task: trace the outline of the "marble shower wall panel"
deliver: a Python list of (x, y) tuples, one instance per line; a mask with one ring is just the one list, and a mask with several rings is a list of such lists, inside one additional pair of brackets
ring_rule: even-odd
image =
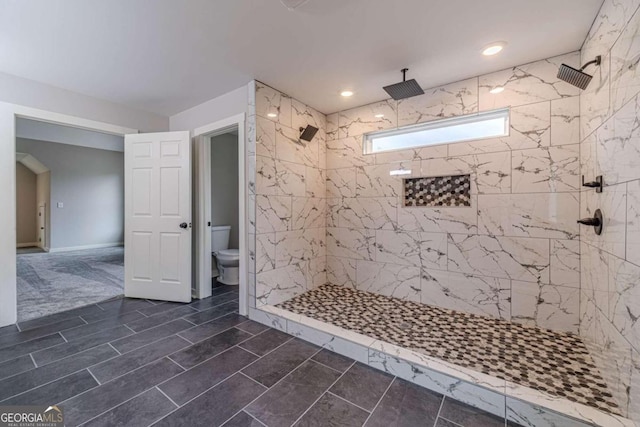
[(590, 69), (595, 75), (589, 87), (581, 94), (581, 125), (580, 168), (588, 181), (602, 173), (605, 184), (604, 193), (598, 194), (592, 190), (582, 189), (580, 201), (581, 217), (591, 216), (598, 207), (603, 211), (605, 220), (603, 234), (598, 236), (589, 229), (582, 230), (580, 249), (581, 255), (580, 270), (582, 287), (580, 301), (580, 334), (585, 338), (592, 356), (603, 374), (624, 415), (640, 423), (640, 331), (637, 320), (640, 313), (640, 237), (638, 231), (638, 190), (640, 186), (640, 135), (638, 131), (640, 111), (640, 77), (637, 66), (640, 53), (640, 0), (605, 0), (582, 49), (582, 62), (586, 62), (601, 54), (604, 61), (600, 67)]
[[(564, 331), (578, 332), (580, 272), (578, 219), (580, 183), (580, 97), (577, 89), (557, 79), (557, 68), (562, 62), (576, 66), (580, 60), (578, 52), (569, 54), (425, 90), (426, 94), (400, 101), (388, 100), (329, 115), (327, 121), (326, 195), (327, 199), (327, 273), (329, 282), (453, 309), (492, 316)], [(510, 108), (509, 136), (364, 155), (362, 141), (365, 133), (491, 110), (498, 108)], [(411, 177), (471, 174), (471, 207), (403, 207), (402, 178), (390, 176), (389, 172), (400, 167), (412, 170)], [(490, 94), (489, 90), (498, 84), (506, 87), (502, 94)]]
[[(327, 130), (326, 116), (310, 107), (278, 91), (259, 82), (255, 82), (255, 220), (256, 228), (254, 256), (257, 306), (268, 304), (276, 304), (322, 284), (326, 283), (326, 238), (327, 204), (326, 146)], [(320, 129), (311, 142), (299, 141), (300, 129), (309, 125)]]

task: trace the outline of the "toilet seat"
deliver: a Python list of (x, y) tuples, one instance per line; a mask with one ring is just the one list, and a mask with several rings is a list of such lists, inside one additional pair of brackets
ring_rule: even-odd
[(239, 250), (237, 249), (227, 249), (223, 250), (220, 250), (218, 254), (222, 256), (231, 257), (239, 257)]

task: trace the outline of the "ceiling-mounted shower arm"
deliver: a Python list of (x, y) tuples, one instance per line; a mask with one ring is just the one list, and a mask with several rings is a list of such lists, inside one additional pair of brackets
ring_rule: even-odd
[(409, 70), (409, 68), (403, 68), (401, 71), (403, 75), (403, 82), (406, 82), (406, 74)]
[(580, 69), (580, 71), (584, 71), (587, 67), (594, 64), (598, 66), (601, 65), (601, 55), (597, 55), (595, 59), (584, 64)]

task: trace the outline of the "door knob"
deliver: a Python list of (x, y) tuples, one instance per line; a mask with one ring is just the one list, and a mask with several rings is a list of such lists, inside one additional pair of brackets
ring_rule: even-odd
[(182, 223), (178, 226), (183, 229), (187, 229), (188, 228), (188, 224), (185, 222)]
[(600, 209), (597, 209), (594, 214), (594, 218), (586, 218), (576, 221), (581, 224), (589, 226), (593, 226), (597, 235), (599, 235), (602, 233), (603, 223), (603, 215)]

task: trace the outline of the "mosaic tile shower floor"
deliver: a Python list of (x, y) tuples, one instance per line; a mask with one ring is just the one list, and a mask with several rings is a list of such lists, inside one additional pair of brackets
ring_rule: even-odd
[(619, 409), (581, 339), (576, 335), (523, 326), (503, 320), (448, 310), (334, 285), (326, 285), (279, 304), (280, 308), (375, 338), (496, 377), (619, 415)]

